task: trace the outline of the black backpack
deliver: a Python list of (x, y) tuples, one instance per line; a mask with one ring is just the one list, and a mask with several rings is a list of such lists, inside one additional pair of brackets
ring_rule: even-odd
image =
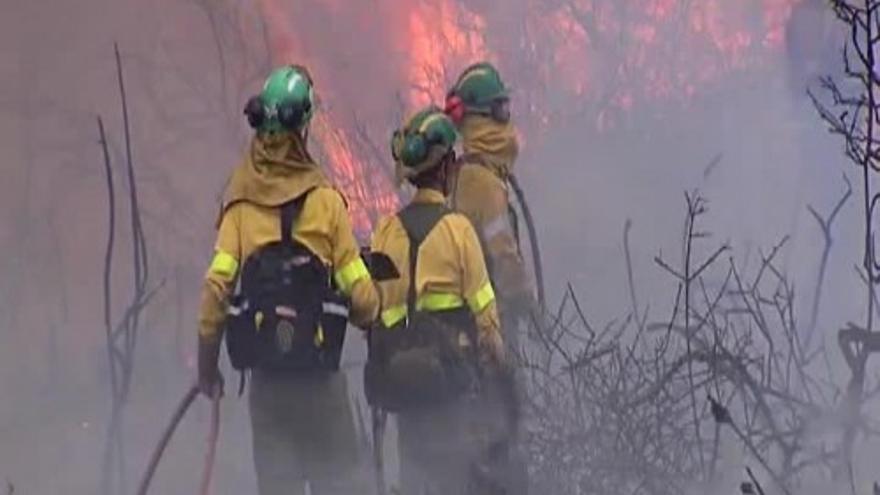
[(346, 300), (334, 290), (331, 273), (318, 256), (292, 237), (293, 228), (308, 192), (281, 206), (281, 240), (263, 246), (246, 259), (241, 272), (238, 292), (231, 300), (227, 314), (225, 335), (228, 353), (234, 369), (241, 371), (253, 368), (284, 370), (338, 370), (348, 318), (348, 305)]
[[(419, 247), (430, 232), (450, 210), (440, 204), (424, 204), (414, 203), (403, 209), (398, 215), (410, 241), (409, 257), (410, 275), (407, 302), (407, 317), (390, 329), (380, 325), (369, 332), (369, 352), (364, 378), (367, 398), (370, 404), (391, 412), (449, 401), (474, 391), (479, 382), (476, 354), (476, 324), (468, 306), (444, 311), (416, 311), (416, 297), (415, 278)], [(461, 348), (460, 339), (462, 332), (471, 344), (469, 350)]]

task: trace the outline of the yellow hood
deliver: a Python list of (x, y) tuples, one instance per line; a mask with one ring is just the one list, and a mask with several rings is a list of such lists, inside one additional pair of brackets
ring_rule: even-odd
[(232, 204), (243, 201), (267, 207), (277, 207), (296, 198), (306, 191), (315, 187), (328, 185), (328, 182), (307, 151), (304, 138), (295, 133), (279, 134), (257, 135), (252, 139), (249, 150), (242, 162), (233, 172), (224, 192), (222, 212), (225, 212)]
[(510, 123), (500, 123), (490, 117), (481, 115), (468, 115), (463, 120), (459, 129), (463, 139), (463, 148), (465, 155), (473, 154), (481, 156), (481, 161), (502, 178), (507, 177), (511, 172), (519, 151), (517, 138), (514, 126)]

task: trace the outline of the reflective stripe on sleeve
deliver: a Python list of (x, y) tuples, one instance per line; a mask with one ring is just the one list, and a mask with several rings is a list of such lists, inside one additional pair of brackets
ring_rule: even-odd
[(324, 302), (322, 305), (322, 309), (324, 314), (330, 314), (341, 317), (348, 318), (350, 313), (349, 309), (344, 305), (331, 302)]
[(237, 272), (239, 264), (237, 259), (232, 255), (221, 250), (217, 250), (210, 266), (210, 272), (219, 276), (228, 281), (233, 279)]
[(381, 318), (383, 323), (386, 328), (391, 328), (402, 320), (407, 317), (407, 309), (406, 305), (398, 305), (382, 311)]
[[(464, 303), (461, 297), (455, 294), (447, 293), (429, 293), (421, 295), (416, 304), (417, 311), (441, 311), (454, 309), (462, 307)], [(386, 328), (391, 328), (407, 317), (407, 308), (406, 304), (400, 304), (389, 308), (382, 311), (380, 316), (383, 323)]]
[(455, 294), (447, 293), (426, 293), (419, 297), (416, 306), (416, 310), (435, 311), (440, 311), (459, 308), (464, 304), (461, 297)]
[(495, 300), (495, 295), (494, 290), (490, 282), (486, 282), (468, 301), (469, 306), (474, 314), (478, 314), (484, 310), (491, 302)]
[(349, 296), (356, 282), (364, 278), (370, 279), (370, 275), (364, 262), (361, 257), (358, 257), (337, 271), (334, 276), (335, 281), (340, 291)]

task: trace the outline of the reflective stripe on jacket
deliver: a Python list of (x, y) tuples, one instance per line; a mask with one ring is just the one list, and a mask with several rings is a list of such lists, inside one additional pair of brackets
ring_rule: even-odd
[(493, 283), (500, 297), (505, 300), (523, 294), (530, 294), (531, 290), (522, 257), (519, 250), (509, 211), (509, 197), (506, 183), (491, 170), (482, 165), (465, 161), (458, 173), (453, 194), (453, 208), (468, 217), (481, 234), (492, 267)]
[[(356, 326), (375, 320), (378, 313), (378, 295), (361, 257), (344, 201), (339, 192), (329, 187), (320, 187), (313, 190), (305, 200), (292, 236), (310, 250), (331, 268), (338, 288), (352, 299), (351, 319)], [(213, 259), (205, 277), (199, 315), (199, 333), (206, 338), (219, 337), (219, 328), (225, 317), (226, 304), (235, 284), (239, 268), (248, 257), (260, 247), (280, 239), (279, 218), (280, 210), (242, 201), (232, 205), (225, 211), (219, 226)]]
[[(468, 305), (474, 314), (479, 332), (483, 335), (499, 332), (499, 326), (494, 291), (487, 272), (481, 247), (473, 227), (467, 218), (457, 213), (449, 213), (442, 218), (421, 244), (416, 271), (416, 307), (421, 310), (434, 311), (453, 309)], [(373, 236), (371, 249), (388, 254), (397, 267), (402, 277), (394, 280), (377, 282), (382, 302), (381, 321), (387, 329), (407, 316), (406, 302), (409, 284), (409, 239), (397, 215), (383, 218), (379, 223)], [(440, 192), (427, 189), (419, 189), (412, 202), (443, 203), (445, 199)]]

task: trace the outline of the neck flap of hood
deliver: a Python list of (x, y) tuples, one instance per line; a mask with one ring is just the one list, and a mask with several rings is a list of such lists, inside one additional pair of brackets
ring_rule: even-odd
[(480, 155), (481, 161), (501, 177), (506, 177), (512, 172), (513, 166), (518, 154), (518, 142), (514, 126), (510, 122), (504, 123), (498, 122), (490, 117), (479, 115), (468, 115), (462, 122), (459, 130), (463, 139), (463, 149), (465, 154)]
[(307, 151), (304, 138), (296, 133), (255, 135), (251, 142), (250, 149), (239, 166), (234, 170), (225, 190), (223, 201), (223, 212), (232, 204), (243, 201), (267, 207), (278, 207), (296, 198), (308, 190), (316, 187), (328, 185), (328, 182)]

